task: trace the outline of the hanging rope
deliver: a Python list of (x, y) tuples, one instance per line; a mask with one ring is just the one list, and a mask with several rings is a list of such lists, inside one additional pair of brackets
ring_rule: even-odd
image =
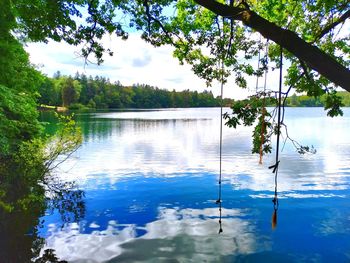
[[(219, 205), (219, 234), (223, 232), (222, 225), (222, 140), (223, 134), (222, 136), (223, 130), (223, 98), (224, 76), (224, 61), (226, 57), (229, 53), (230, 45), (231, 47), (232, 36), (231, 36), (227, 50), (227, 51), (221, 58), (221, 65), (219, 65), (219, 67), (221, 66), (221, 82), (220, 103), (220, 128), (219, 149), (219, 176), (218, 187), (219, 185), (218, 194), (218, 198), (215, 203)], [(224, 36), (224, 29), (220, 30), (220, 24), (217, 20), (217, 24), (220, 36), (223, 38)], [(224, 19), (226, 18), (223, 18), (223, 28), (224, 26)], [(231, 1), (231, 6), (233, 3), (233, 1)]]
[(223, 233), (222, 226), (222, 177), (222, 136), (223, 116), (223, 96), (224, 76), (224, 61), (222, 58), (221, 65), (222, 74), (221, 77), (221, 85), (220, 104), (220, 129), (219, 148), (219, 178), (218, 185), (219, 183), (218, 198), (215, 204), (219, 204), (219, 233)]
[(277, 212), (279, 203), (278, 202), (278, 169), (280, 160), (279, 159), (280, 136), (281, 119), (282, 97), (282, 82), (283, 50), (281, 46), (280, 51), (280, 59), (279, 63), (280, 63), (279, 67), (280, 71), (279, 78), (279, 82), (278, 103), (278, 107), (277, 134), (276, 151), (276, 155), (275, 164), (269, 167), (269, 169), (273, 169), (273, 171), (272, 171), (275, 175), (274, 182), (275, 184), (274, 197), (272, 201), (274, 205), (274, 212), (272, 218), (272, 228), (275, 228), (277, 224)]
[(220, 155), (219, 162), (219, 198), (218, 198), (221, 202), (221, 190), (222, 172), (222, 127), (223, 117), (222, 119), (223, 113), (223, 81), (224, 83), (223, 76), (224, 64), (222, 60), (221, 70), (222, 69), (221, 89), (220, 98), (220, 137), (219, 142), (220, 140), (219, 147), (219, 157)]

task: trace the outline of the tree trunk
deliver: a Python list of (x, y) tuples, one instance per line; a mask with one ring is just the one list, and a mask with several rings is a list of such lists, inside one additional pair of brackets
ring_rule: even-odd
[(306, 63), (311, 68), (335, 84), (350, 92), (350, 70), (338, 62), (333, 58), (315, 46), (301, 39), (296, 33), (278, 26), (261, 17), (254, 12), (248, 9), (226, 5), (212, 0), (194, 0), (200, 5), (219, 15), (241, 21), (247, 26), (255, 30), (268, 39), (272, 40), (290, 52), (295, 56)]

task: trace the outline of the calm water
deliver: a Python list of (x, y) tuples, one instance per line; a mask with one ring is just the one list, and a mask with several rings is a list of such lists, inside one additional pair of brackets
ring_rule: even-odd
[(84, 134), (84, 142), (78, 152), (57, 171), (57, 175), (64, 181), (74, 181), (85, 194), (84, 212), (80, 217), (67, 220), (56, 210), (48, 210), (39, 229), (39, 236), (46, 238), (42, 251), (49, 248), (54, 249), (58, 258), (73, 262), (350, 262), (350, 109), (345, 109), (345, 117), (333, 119), (325, 116), (324, 110), (317, 108), (287, 109), (286, 118), (290, 136), (304, 145), (313, 145), (318, 150), (316, 155), (298, 155), (290, 142), (286, 143), (282, 152), (278, 180), (279, 202), (277, 229), (272, 230), (271, 223), (273, 207), (274, 176), (267, 167), (273, 164), (274, 154), (264, 157), (264, 165), (258, 165), (258, 155), (251, 155), (251, 128), (232, 129), (225, 127), (223, 133), (222, 231), (219, 235), (219, 209), (215, 202), (218, 197), (219, 143), (219, 109), (182, 109), (151, 111), (107, 112), (78, 114), (77, 118)]

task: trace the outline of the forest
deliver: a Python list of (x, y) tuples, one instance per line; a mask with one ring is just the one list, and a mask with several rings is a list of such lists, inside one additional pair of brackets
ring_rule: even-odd
[[(286, 106), (293, 107), (324, 107), (326, 104), (327, 96), (323, 95), (319, 97), (312, 97), (305, 95), (298, 95), (294, 94), (287, 98), (286, 102)], [(350, 92), (341, 91), (337, 93), (340, 98), (341, 98), (341, 102), (344, 107), (350, 107)]]
[[(221, 104), (221, 97), (214, 97), (211, 91), (198, 92), (188, 89), (180, 91), (161, 89), (145, 84), (135, 84), (131, 86), (124, 86), (118, 81), (111, 83), (108, 78), (97, 76), (94, 77), (83, 74), (76, 73), (74, 77), (61, 75), (60, 71), (57, 71), (52, 78), (43, 75), (43, 81), (38, 90), (40, 95), (38, 99), (38, 104), (45, 106), (62, 106), (72, 110), (93, 109), (108, 109), (143, 108), (177, 108), (200, 107), (219, 107)], [(326, 105), (328, 96), (326, 94), (316, 97), (295, 93), (286, 98), (285, 106), (290, 107), (325, 107)], [(343, 91), (336, 92), (341, 101), (341, 105), (345, 107), (350, 107), (350, 93)], [(224, 98), (222, 104), (228, 107), (232, 106), (234, 99)], [(272, 100), (267, 104), (270, 106), (275, 106), (276, 102)]]
[[(179, 92), (174, 90), (170, 91), (145, 84), (135, 84), (131, 86), (123, 86), (119, 81), (112, 83), (106, 78), (97, 76), (95, 77), (77, 73), (74, 77), (68, 76), (61, 76), (60, 72), (56, 72), (52, 78), (46, 77), (43, 83), (39, 88), (40, 97), (38, 103), (50, 106), (63, 106), (72, 109), (97, 108), (111, 108), (115, 109), (126, 108), (176, 108), (199, 107), (216, 107), (221, 105), (221, 101), (220, 97), (214, 97), (211, 91), (198, 92), (187, 89)], [(233, 99), (224, 99), (223, 104), (228, 106), (232, 103)]]

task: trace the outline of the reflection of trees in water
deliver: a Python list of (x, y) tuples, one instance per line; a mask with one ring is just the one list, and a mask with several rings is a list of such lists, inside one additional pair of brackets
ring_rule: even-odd
[(40, 225), (39, 217), (43, 215), (43, 210), (32, 207), (30, 210), (15, 211), (10, 213), (2, 211), (0, 213), (0, 258), (2, 263), (13, 262), (30, 262), (30, 260), (34, 255), (39, 253), (41, 247), (43, 246), (44, 240), (38, 237), (38, 228)]
[(93, 139), (92, 140), (98, 139), (99, 140), (108, 138), (114, 135), (120, 135), (126, 132), (130, 133), (134, 132), (143, 131), (156, 130), (160, 128), (174, 127), (177, 125), (196, 125), (197, 122), (202, 121), (209, 121), (205, 119), (115, 119), (93, 118), (89, 118), (85, 116), (83, 119), (80, 115), (78, 120), (85, 140)]
[(50, 135), (54, 135), (56, 133), (58, 126), (57, 127), (58, 119), (56, 115), (55, 116), (55, 111), (39, 111), (39, 121), (43, 124), (44, 124), (45, 133)]
[(177, 125), (186, 126), (196, 126), (198, 122), (209, 121), (206, 119), (158, 119), (154, 120), (150, 119), (146, 120), (136, 119), (133, 119), (129, 120), (123, 120), (128, 124), (127, 128), (131, 127), (135, 130), (138, 131), (142, 131), (157, 130), (160, 128), (170, 128), (174, 127), (174, 129)]
[[(131, 118), (119, 119), (95, 117), (95, 115), (90, 113), (78, 114), (74, 117), (80, 127), (85, 140), (100, 140), (108, 138), (114, 135), (120, 135), (125, 132), (146, 131), (150, 129), (154, 130), (155, 129), (171, 127), (175, 127), (176, 125), (195, 126), (197, 122), (210, 121), (212, 119), (188, 119), (184, 118), (180, 119), (143, 119)], [(41, 112), (40, 120), (46, 123), (45, 127), (48, 134), (54, 134), (57, 129), (57, 117), (54, 116), (54, 112)]]
[[(85, 214), (84, 192), (76, 189), (70, 184), (55, 182), (47, 188), (41, 185), (36, 185), (34, 190), (32, 186), (27, 186), (28, 189), (6, 189), (9, 191), (13, 191), (16, 195), (18, 199), (26, 200), (24, 195), (30, 195), (34, 192), (36, 201), (28, 204), (22, 204), (22, 207), (15, 207), (13, 211), (7, 212), (2, 209), (0, 211), (0, 258), (1, 263), (25, 262), (29, 262), (33, 261), (37, 263), (46, 262), (58, 262), (63, 263), (67, 261), (60, 261), (55, 255), (55, 250), (45, 250), (41, 256), (40, 252), (44, 245), (45, 239), (39, 235), (39, 231), (44, 222), (40, 219), (45, 213), (46, 209), (52, 210), (56, 208), (61, 217), (63, 224), (81, 220)], [(10, 197), (15, 198), (14, 194)], [(44, 196), (50, 196), (49, 198)]]
[(80, 123), (79, 123), (85, 140), (89, 140), (90, 139), (94, 140), (98, 139), (99, 140), (107, 138), (111, 136), (113, 132), (117, 132), (121, 130), (120, 123), (117, 121), (108, 121), (101, 119), (102, 120), (98, 119), (99, 120), (94, 120), (84, 121)]
[(75, 189), (74, 184), (70, 183), (56, 183), (49, 186), (52, 197), (47, 201), (48, 211), (49, 212), (53, 213), (56, 209), (60, 215), (62, 224), (77, 222), (84, 218), (85, 214), (85, 203), (84, 199), (85, 195), (84, 191), (77, 189)]
[(57, 258), (55, 254), (55, 250), (51, 249), (46, 249), (41, 257), (38, 258), (33, 262), (38, 263), (49, 263), (47, 262), (54, 263), (67, 263), (67, 261), (62, 261)]
[[(31, 262), (33, 259), (36, 262), (64, 262), (58, 260), (55, 255), (54, 251), (48, 251), (40, 252), (44, 245), (45, 239), (40, 236), (40, 229), (43, 224), (40, 217), (44, 216), (46, 209), (57, 209), (62, 219), (63, 223), (81, 219), (85, 213), (85, 204), (83, 200), (84, 195), (82, 191), (76, 189), (71, 185), (65, 184), (59, 182), (49, 175), (43, 177), (47, 168), (43, 163), (43, 159), (41, 155), (35, 155), (36, 145), (34, 142), (32, 147), (26, 145), (21, 148), (12, 159), (3, 159), (0, 163), (0, 263), (15, 262)], [(46, 125), (46, 132), (53, 135), (57, 129), (57, 119), (50, 112), (45, 118), (56, 125)], [(38, 257), (41, 252), (40, 258)]]

